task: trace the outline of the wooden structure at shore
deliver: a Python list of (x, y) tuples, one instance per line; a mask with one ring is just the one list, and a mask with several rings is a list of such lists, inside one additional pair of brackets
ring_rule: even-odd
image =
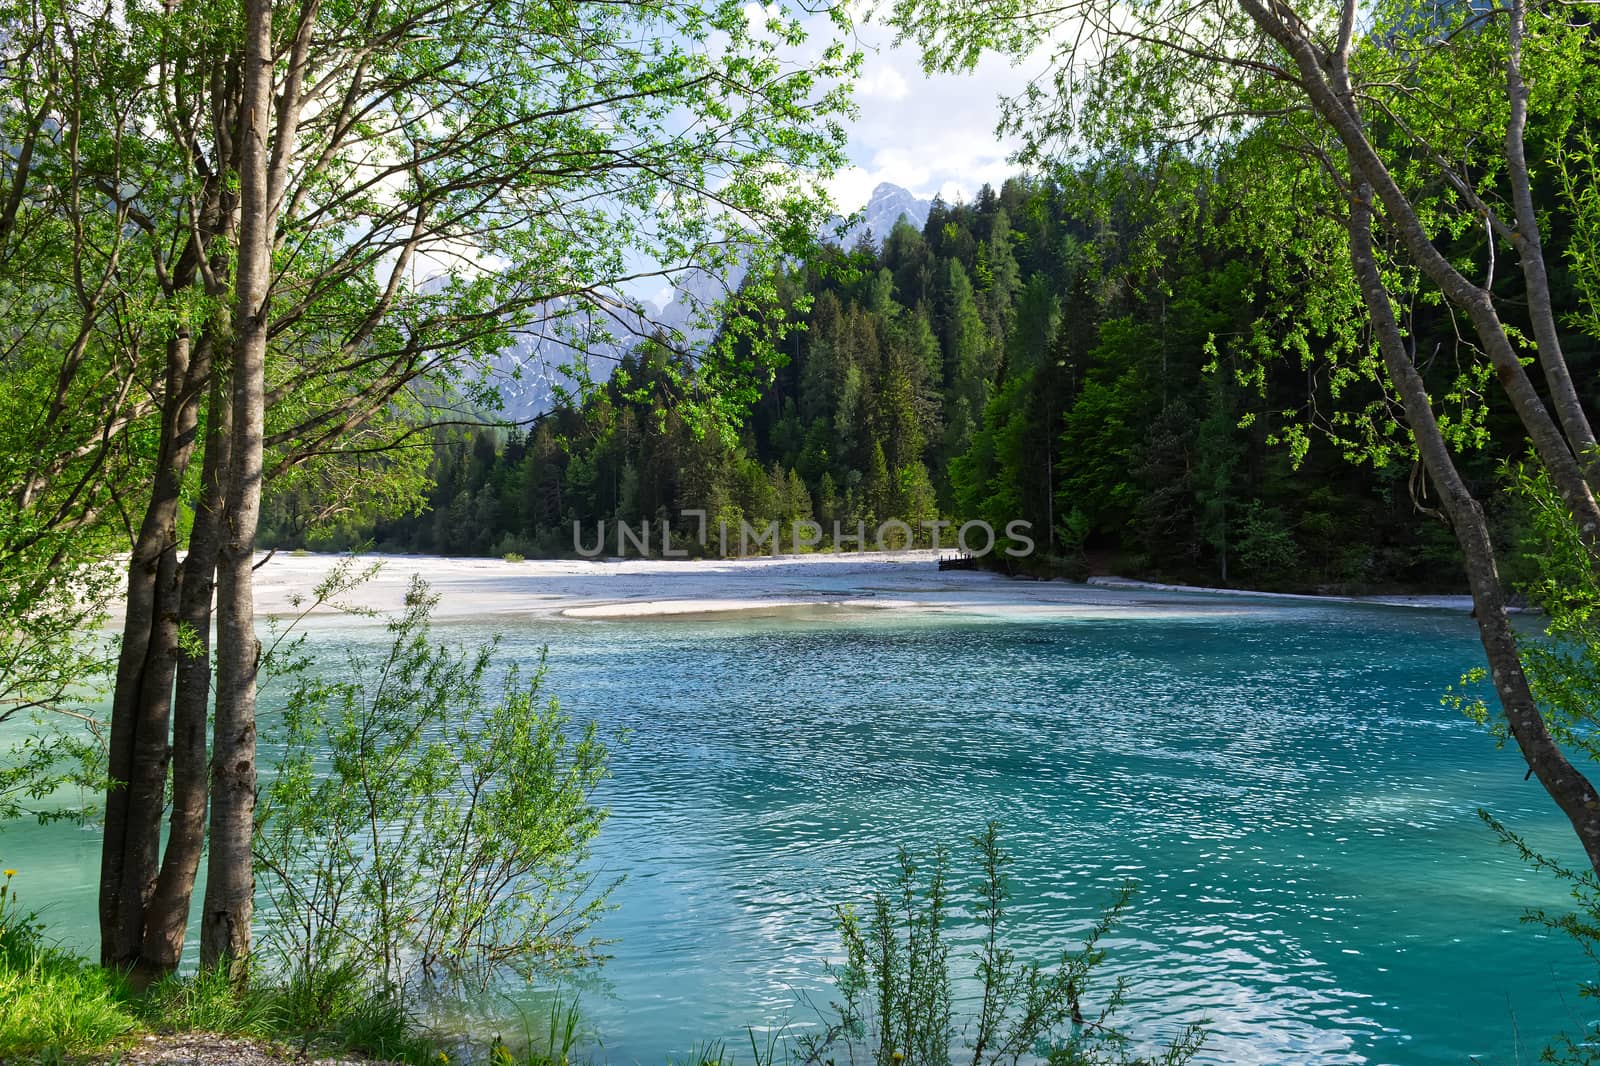
[(939, 571), (954, 570), (973, 570), (977, 568), (977, 557), (964, 552), (955, 555), (941, 556), (938, 561), (938, 567)]

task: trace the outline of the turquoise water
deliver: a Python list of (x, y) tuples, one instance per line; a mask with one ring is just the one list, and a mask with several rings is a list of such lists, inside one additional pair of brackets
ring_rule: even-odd
[[(896, 845), (956, 844), (993, 817), (1014, 854), (1014, 908), (1025, 954), (1044, 959), (1072, 944), (1126, 878), (1141, 885), (1129, 917), (1110, 944), (1109, 970), (1131, 980), (1123, 1021), (1138, 1037), (1157, 1041), (1198, 1016), (1210, 1018), (1206, 1063), (1507, 1063), (1533, 1061), (1548, 1034), (1594, 1016), (1574, 991), (1585, 970), (1577, 949), (1517, 921), (1525, 906), (1562, 904), (1560, 888), (1527, 872), (1474, 816), (1484, 806), (1554, 852), (1572, 850), (1558, 815), (1510, 752), (1438, 702), (1441, 691), (1480, 657), (1470, 621), (1462, 614), (1371, 607), (1253, 605), (1196, 598), (1189, 608), (1140, 607), (1132, 596), (1127, 611), (1076, 617), (805, 613), (757, 619), (623, 623), (490, 622), (441, 627), (459, 640), (498, 634), (508, 656), (528, 660), (549, 644), (551, 688), (574, 715), (631, 735), (616, 753), (598, 865), (628, 875), (603, 926), (615, 957), (580, 987), (583, 1013), (612, 1061), (657, 1063), (711, 1037), (748, 1047), (744, 1026), (808, 1025), (827, 996), (822, 964), (839, 953), (828, 906), (857, 899), (887, 877)], [(0, 847), (68, 938), (89, 939), (95, 840), (69, 829), (8, 826)], [(321, 644), (381, 642), (377, 629), (338, 627), (313, 634)]]

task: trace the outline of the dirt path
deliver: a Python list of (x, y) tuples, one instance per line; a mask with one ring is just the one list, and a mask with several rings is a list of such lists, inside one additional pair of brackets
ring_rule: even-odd
[(198, 1033), (168, 1035), (152, 1034), (142, 1037), (135, 1043), (99, 1060), (107, 1066), (240, 1066), (284, 1066), (287, 1062), (308, 1066), (396, 1066), (362, 1059), (309, 1057), (298, 1050), (266, 1041)]

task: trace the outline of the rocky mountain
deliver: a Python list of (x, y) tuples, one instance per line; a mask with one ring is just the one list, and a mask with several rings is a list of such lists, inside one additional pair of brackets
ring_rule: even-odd
[(847, 246), (869, 231), (877, 243), (881, 243), (888, 235), (897, 221), (904, 217), (919, 230), (925, 225), (932, 201), (919, 198), (906, 189), (890, 183), (881, 183), (875, 188), (858, 221), (846, 231), (844, 242)]
[[(692, 307), (714, 299), (726, 289), (717, 278), (692, 272), (677, 280), (676, 287), (682, 296), (661, 306), (646, 302), (642, 316), (625, 316), (625, 322), (607, 321), (613, 341), (590, 344), (586, 353), (580, 353), (556, 331), (528, 334), (495, 358), (491, 376), (500, 392), (504, 406), (499, 418), (523, 421), (549, 408), (557, 387), (573, 384), (559, 368), (565, 364), (587, 363), (591, 375), (598, 380), (607, 376), (621, 354), (649, 333), (651, 325), (684, 330), (693, 313)], [(881, 183), (874, 190), (859, 219), (846, 230), (842, 238), (831, 236), (836, 225), (829, 227), (825, 237), (849, 246), (867, 232), (880, 244), (902, 216), (919, 229), (925, 224), (932, 203), (895, 184)], [(727, 282), (737, 286), (737, 276)]]

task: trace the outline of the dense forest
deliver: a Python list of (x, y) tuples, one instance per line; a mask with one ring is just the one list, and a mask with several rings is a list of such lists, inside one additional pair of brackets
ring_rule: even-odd
[[(851, 537), (893, 518), (910, 525), (921, 544), (955, 545), (955, 530), (929, 523), (982, 520), (1001, 535), (1018, 518), (1030, 525), (1033, 554), (1019, 561), (996, 550), (989, 558), (1014, 568), (1079, 577), (1094, 569), (1189, 581), (1309, 590), (1454, 589), (1462, 583), (1455, 541), (1428, 499), (1429, 486), (1409, 457), (1359, 465), (1313, 434), (1298, 448), (1282, 429), (1338, 405), (1326, 372), (1284, 360), (1261, 366), (1233, 344), (1259, 316), (1264, 265), (1199, 221), (1176, 232), (1123, 215), (1086, 223), (1080, 193), (1064, 183), (1017, 178), (966, 203), (935, 201), (921, 232), (902, 219), (881, 242), (866, 233), (848, 250), (830, 244), (810, 262), (776, 279), (784, 303), (801, 309), (806, 328), (792, 335), (735, 440), (704, 432), (675, 412), (670, 349), (644, 344), (622, 359), (609, 383), (525, 426), (437, 429), (426, 508), (411, 514), (364, 513), (308, 528), (317, 501), (293, 489), (278, 495), (267, 512), (271, 541), (281, 546), (476, 555), (570, 556), (577, 522), (584, 546), (618, 550), (614, 523), (672, 523), (675, 547), (698, 553), (696, 509), (729, 528), (729, 551), (737, 551), (740, 524), (780, 523), (783, 551), (793, 550), (795, 521), (817, 522), (825, 549), (863, 550)], [(1449, 319), (1422, 313), (1414, 326), (1428, 346), (1445, 350)], [(1441, 357), (1432, 372), (1447, 388), (1454, 363)], [(1499, 476), (1486, 459), (1469, 470), (1480, 481)], [(1593, 355), (1579, 343), (1567, 350), (1581, 366)]]

